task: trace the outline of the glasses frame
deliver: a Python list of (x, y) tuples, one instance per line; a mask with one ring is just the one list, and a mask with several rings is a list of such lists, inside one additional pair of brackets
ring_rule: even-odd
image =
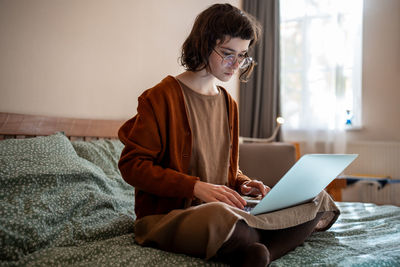
[(253, 58), (248, 56), (244, 57), (241, 61), (238, 56), (232, 54), (227, 56), (224, 56), (220, 54), (217, 50), (213, 48), (214, 52), (222, 58), (222, 60), (221, 64), (223, 65), (232, 66), (237, 62), (239, 63), (239, 69), (244, 69), (251, 65), (252, 61), (253, 63)]

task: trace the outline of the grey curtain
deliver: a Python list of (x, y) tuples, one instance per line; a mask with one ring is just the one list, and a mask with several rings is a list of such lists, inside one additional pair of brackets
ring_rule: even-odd
[[(263, 27), (263, 34), (258, 43), (249, 54), (256, 60), (257, 64), (251, 77), (247, 83), (241, 83), (239, 96), (240, 124), (240, 135), (246, 137), (267, 138), (271, 136), (273, 131), (276, 126), (276, 119), (280, 114), (280, 77), (279, 42), (280, 38), (279, 29), (279, 0), (243, 0), (243, 10), (257, 18)], [(276, 141), (280, 140), (279, 133)]]

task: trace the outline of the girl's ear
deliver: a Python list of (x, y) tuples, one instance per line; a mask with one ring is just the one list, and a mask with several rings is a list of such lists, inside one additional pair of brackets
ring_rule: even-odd
[(223, 44), (223, 40), (219, 39), (217, 39), (214, 47), (212, 48), (216, 48), (218, 46)]

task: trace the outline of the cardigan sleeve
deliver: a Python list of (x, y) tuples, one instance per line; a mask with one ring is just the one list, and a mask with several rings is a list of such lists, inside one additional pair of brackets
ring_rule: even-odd
[(246, 182), (251, 181), (251, 179), (247, 176), (243, 174), (241, 170), (238, 170), (236, 180), (236, 189), (239, 193), (240, 191), (240, 186), (244, 184)]
[(119, 168), (125, 181), (136, 188), (145, 192), (163, 197), (169, 197), (192, 198), (195, 183), (200, 178), (188, 175), (177, 170), (162, 166), (165, 159), (162, 159), (166, 153), (166, 133), (161, 130), (157, 116), (161, 112), (155, 111), (151, 102), (144, 96), (139, 97), (137, 115), (125, 123), (120, 129), (118, 133), (120, 139), (125, 146), (122, 152), (119, 164)]

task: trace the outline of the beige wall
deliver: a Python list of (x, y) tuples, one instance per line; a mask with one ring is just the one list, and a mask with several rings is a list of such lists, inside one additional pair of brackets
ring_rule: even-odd
[[(33, 114), (91, 118), (124, 119), (131, 117), (136, 113), (137, 99), (141, 92), (157, 83), (167, 75), (176, 75), (183, 71), (178, 62), (180, 47), (190, 30), (196, 15), (217, 0), (171, 0), (167, 1), (151, 0), (119, 0), (115, 1), (103, 0), (0, 0), (0, 111)], [(235, 98), (238, 85), (237, 79), (225, 86)], [(232, 4), (238, 6), (240, 0), (227, 0)]]
[[(119, 0), (115, 1), (101, 0), (0, 0), (0, 111), (9, 112), (75, 117), (125, 119), (135, 114), (137, 97), (144, 90), (152, 86), (168, 74), (175, 75), (183, 70), (177, 62), (180, 46), (189, 32), (195, 16), (206, 7), (218, 1), (206, 0), (171, 0), (167, 1), (151, 0)], [(400, 0), (365, 0), (363, 66), (363, 130), (348, 133), (351, 140), (363, 140), (400, 141)], [(227, 88), (237, 99), (237, 81), (233, 81)], [(240, 6), (240, 0), (224, 1)]]
[(400, 0), (365, 0), (364, 7), (363, 55), (363, 78), (362, 83), (363, 127), (362, 131), (349, 132), (349, 139), (353, 140), (400, 141)]

